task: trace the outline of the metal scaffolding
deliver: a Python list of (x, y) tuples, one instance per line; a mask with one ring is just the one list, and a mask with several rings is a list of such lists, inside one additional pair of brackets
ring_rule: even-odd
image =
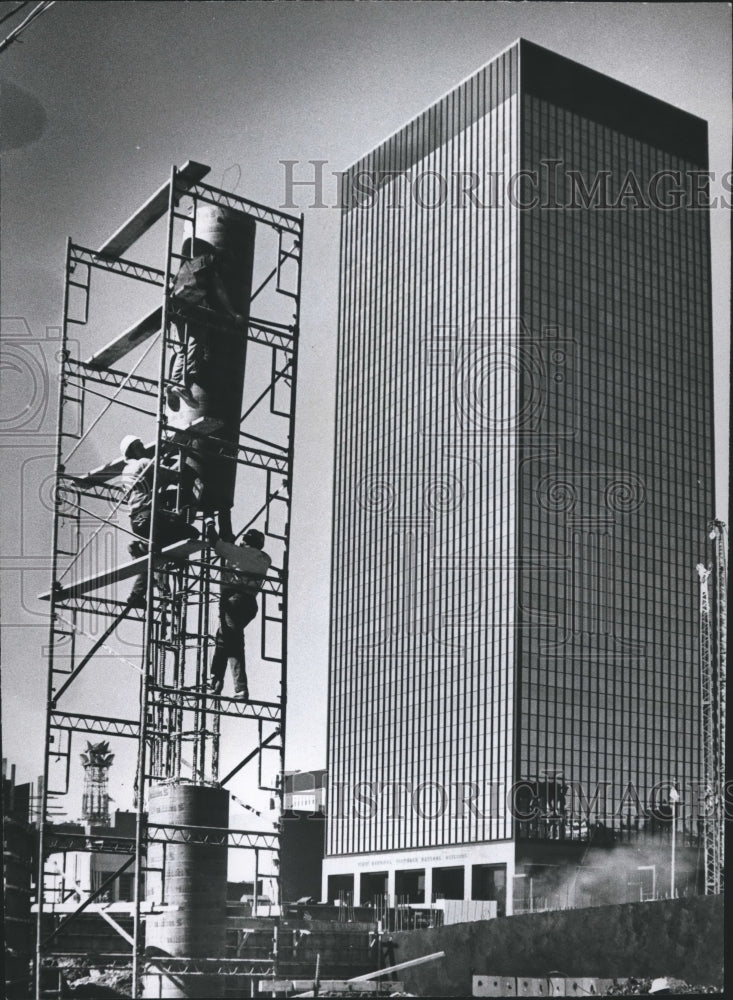
[[(83, 911), (99, 910), (100, 888), (62, 917), (55, 904), (70, 897), (47, 862), (50, 855), (81, 851), (118, 856), (119, 867), (103, 885), (134, 869), (133, 935), (120, 930), (122, 947), (109, 960), (130, 962), (134, 996), (140, 995), (143, 977), (218, 974), (261, 978), (275, 973), (273, 956), (245, 962), (222, 955), (186, 958), (145, 955), (143, 939), (147, 887), (161, 872), (149, 861), (149, 846), (182, 843), (223, 845), (252, 852), (255, 879), (277, 878), (286, 714), (288, 562), (303, 220), (202, 183), (210, 168), (188, 161), (97, 251), (67, 242), (58, 411), (51, 589), (41, 598), (50, 601), (44, 789), (40, 828), (36, 997), (41, 996), (41, 969), (63, 956), (63, 927)], [(91, 461), (110, 447), (102, 428), (138, 427), (145, 420), (154, 427), (155, 461), (151, 517), (155, 523), (161, 463), (177, 455), (180, 465), (205, 434), (208, 446), (238, 463), (234, 516), (242, 532), (255, 522), (262, 525), (272, 564), (261, 591), (259, 615), (247, 629), (248, 659), (270, 667), (265, 698), (245, 702), (210, 693), (208, 686), (221, 569), (205, 538), (201, 512), (196, 515), (202, 542), (181, 542), (132, 560), (124, 553), (134, 536), (120, 510), (125, 497), (119, 458), (90, 469)], [(201, 205), (220, 206), (250, 215), (256, 222), (254, 280), (248, 324), (244, 398), (237, 445), (217, 440), (215, 427), (172, 428), (166, 410), (172, 355), (178, 345), (173, 320), (188, 319), (170, 295), (183, 255), (177, 252), (183, 227)], [(136, 836), (51, 823), (52, 810), (70, 801), (73, 736), (92, 733), (133, 744), (135, 764), (127, 787), (135, 790)], [(235, 777), (245, 778), (256, 767), (257, 786), (280, 803), (275, 821), (253, 830), (153, 823), (147, 818), (150, 787), (170, 781), (230, 788)], [(147, 608), (130, 608), (116, 589), (120, 582), (147, 570)], [(140, 311), (139, 303), (147, 304), (144, 314), (102, 348), (100, 326), (117, 331), (124, 308)], [(232, 726), (237, 763), (221, 778), (222, 726)], [(218, 335), (233, 335), (215, 312), (195, 317)], [(134, 246), (136, 256), (156, 255), (158, 268), (125, 256)], [(128, 706), (120, 715), (98, 703)]]

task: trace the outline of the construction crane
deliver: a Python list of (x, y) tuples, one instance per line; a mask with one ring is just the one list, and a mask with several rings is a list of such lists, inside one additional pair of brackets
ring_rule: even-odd
[(714, 520), (708, 524), (709, 558), (707, 565), (697, 564), (700, 586), (700, 656), (701, 678), (701, 714), (703, 745), (704, 800), (703, 807), (703, 828), (705, 863), (705, 894), (720, 894), (723, 890), (724, 856), (725, 710), (726, 676), (727, 622), (726, 588), (727, 584), (726, 529), (722, 521)]

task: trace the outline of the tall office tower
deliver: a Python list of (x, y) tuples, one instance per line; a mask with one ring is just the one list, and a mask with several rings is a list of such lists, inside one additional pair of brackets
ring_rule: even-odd
[[(706, 207), (707, 128), (700, 119), (521, 39), (362, 159), (345, 174), (342, 230), (329, 703), (329, 812), (323, 895), (332, 900), (344, 890), (362, 904), (386, 893), (403, 901), (462, 900), (464, 916), (536, 906), (539, 885), (546, 905), (582, 905), (588, 851), (634, 843), (632, 868), (667, 880), (670, 827), (688, 843), (697, 834), (693, 809), (700, 769), (696, 570), (713, 506), (713, 453), (709, 223)], [(619, 869), (606, 898), (638, 898), (647, 890)], [(682, 863), (676, 878), (693, 892), (695, 874)]]

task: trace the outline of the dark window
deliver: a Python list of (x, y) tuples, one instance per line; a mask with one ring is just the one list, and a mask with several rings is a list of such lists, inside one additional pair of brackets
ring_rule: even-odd
[(364, 873), (360, 875), (361, 897), (361, 905), (367, 905), (372, 904), (380, 897), (387, 895), (388, 877), (387, 872), (374, 872), (372, 873)]
[(471, 896), (472, 900), (497, 901), (497, 916), (504, 916), (506, 907), (506, 865), (473, 865), (472, 870), (472, 887)]
[[(344, 902), (353, 904), (354, 879), (353, 875), (346, 874), (344, 875), (334, 875), (328, 876), (328, 886), (327, 901), (334, 903)], [(345, 898), (350, 895), (350, 899)]]
[(425, 903), (425, 869), (421, 870), (398, 870), (395, 874), (395, 895), (397, 904), (408, 903)]
[(433, 901), (440, 898), (449, 899), (464, 899), (464, 867), (447, 867), (445, 868), (434, 868), (432, 875), (432, 887)]
[(119, 876), (119, 894), (118, 899), (122, 901), (134, 901), (134, 875), (131, 873), (126, 873)]

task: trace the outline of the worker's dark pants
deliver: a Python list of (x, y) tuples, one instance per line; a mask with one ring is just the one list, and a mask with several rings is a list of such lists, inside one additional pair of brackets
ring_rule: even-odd
[[(163, 509), (157, 512), (155, 530), (152, 543), (154, 549), (160, 549), (184, 539), (194, 539), (198, 537), (198, 531), (193, 526), (188, 524), (183, 516), (177, 513)], [(133, 531), (147, 542), (150, 536), (151, 514), (150, 508), (145, 508), (131, 513), (130, 522)], [(147, 590), (147, 573), (143, 572), (138, 576), (128, 599), (131, 602), (136, 602), (145, 597)]]
[(171, 362), (170, 379), (188, 388), (194, 383), (205, 385), (209, 381), (210, 333), (204, 327), (190, 323), (187, 324), (179, 320), (173, 320), (179, 342)]
[(256, 598), (252, 595), (233, 590), (222, 589), (219, 612), (220, 622), (216, 637), (215, 652), (211, 662), (210, 675), (212, 681), (223, 683), (228, 659), (231, 668), (235, 693), (248, 693), (244, 654), (244, 629), (256, 616), (258, 609)]

